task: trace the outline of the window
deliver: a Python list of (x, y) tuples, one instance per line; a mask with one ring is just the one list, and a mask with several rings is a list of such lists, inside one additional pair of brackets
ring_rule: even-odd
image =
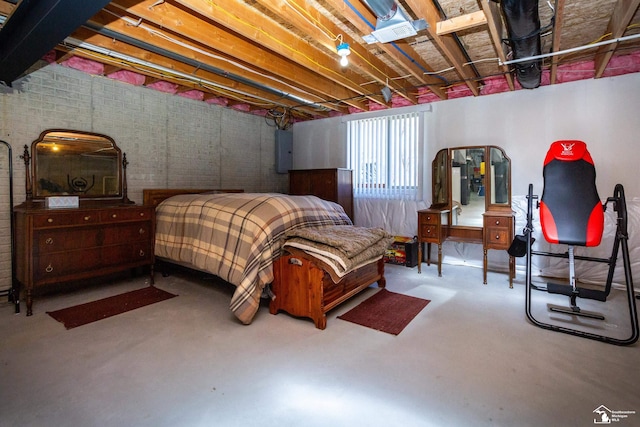
[(404, 114), (355, 120), (348, 122), (348, 155), (349, 168), (353, 170), (354, 197), (361, 197), (395, 199), (417, 199), (419, 192), (419, 175), (418, 171), (419, 159), (419, 148), (421, 125), (421, 113), (417, 112)]

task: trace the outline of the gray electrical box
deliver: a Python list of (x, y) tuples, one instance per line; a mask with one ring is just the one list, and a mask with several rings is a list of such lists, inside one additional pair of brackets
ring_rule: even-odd
[(288, 131), (277, 129), (275, 135), (276, 157), (276, 173), (286, 174), (289, 170), (293, 168), (293, 136), (291, 131)]

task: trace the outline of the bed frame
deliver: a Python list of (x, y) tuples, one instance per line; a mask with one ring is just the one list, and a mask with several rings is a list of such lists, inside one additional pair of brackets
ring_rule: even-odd
[(147, 206), (152, 206), (156, 207), (161, 202), (170, 197), (183, 194), (195, 194), (211, 192), (228, 193), (241, 193), (245, 191), (241, 189), (143, 189), (143, 204)]
[[(326, 313), (376, 282), (380, 288), (385, 288), (386, 282), (384, 275), (384, 263), (382, 257), (351, 272), (344, 276), (338, 283), (334, 283), (330, 276), (314, 258), (301, 251), (293, 254), (285, 250), (281, 256), (274, 261), (274, 281), (271, 285), (271, 289), (276, 298), (271, 300), (269, 310), (273, 314), (283, 311), (295, 316), (311, 318), (318, 329), (326, 329)], [(212, 192), (231, 193), (244, 192), (237, 189), (143, 189), (143, 201), (145, 205), (156, 206), (165, 199), (176, 195)], [(174, 263), (172, 260), (163, 260), (163, 262)]]
[(280, 311), (284, 311), (294, 316), (312, 318), (317, 329), (326, 329), (326, 313), (376, 282), (380, 288), (385, 288), (386, 282), (384, 275), (384, 262), (382, 257), (347, 274), (338, 283), (334, 283), (329, 274), (319, 264), (314, 258), (300, 251), (292, 254), (285, 250), (282, 256), (274, 262), (274, 281), (270, 287), (275, 296), (270, 303), (269, 309), (271, 314), (276, 314)]

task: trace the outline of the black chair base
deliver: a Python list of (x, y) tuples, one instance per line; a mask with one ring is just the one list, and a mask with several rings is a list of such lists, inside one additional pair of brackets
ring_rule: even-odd
[[(524, 232), (527, 242), (526, 267), (526, 315), (530, 322), (541, 328), (564, 333), (617, 345), (630, 345), (635, 343), (640, 336), (636, 304), (636, 299), (640, 297), (635, 295), (630, 263), (628, 245), (626, 202), (622, 185), (618, 184), (614, 190), (614, 196), (607, 199), (607, 202), (614, 202), (614, 208), (617, 213), (617, 228), (611, 257), (605, 259), (582, 257), (574, 257), (578, 259), (606, 263), (610, 266), (604, 291), (576, 287), (574, 278), (570, 278), (574, 286), (549, 283), (545, 289), (532, 284), (531, 261), (533, 255), (569, 258), (567, 254), (536, 252), (531, 249), (531, 244), (533, 225), (533, 200), (538, 198), (533, 193), (533, 187), (530, 183), (528, 195), (527, 223)], [(533, 316), (531, 309), (531, 299), (532, 290), (542, 291), (569, 296), (571, 307), (562, 307), (548, 304), (548, 309), (553, 312), (599, 320), (605, 320), (603, 314), (581, 310), (576, 303), (577, 298), (585, 298), (605, 302), (611, 288), (619, 249), (621, 249), (621, 257), (624, 265), (625, 281), (630, 324), (630, 335), (625, 338), (612, 337), (540, 321)]]
[(548, 307), (549, 311), (566, 314), (574, 316), (578, 316), (593, 319), (601, 320), (605, 320), (605, 316), (599, 313), (588, 311), (583, 311), (580, 307), (576, 306), (566, 307), (558, 306), (549, 304)]

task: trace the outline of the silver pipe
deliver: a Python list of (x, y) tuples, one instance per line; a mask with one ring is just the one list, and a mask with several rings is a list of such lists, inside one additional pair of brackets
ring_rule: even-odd
[(545, 58), (579, 51), (601, 46), (635, 39), (640, 37), (640, 34), (632, 35), (613, 39), (591, 44), (549, 53), (511, 60), (503, 62), (498, 61), (499, 65), (506, 65)]

